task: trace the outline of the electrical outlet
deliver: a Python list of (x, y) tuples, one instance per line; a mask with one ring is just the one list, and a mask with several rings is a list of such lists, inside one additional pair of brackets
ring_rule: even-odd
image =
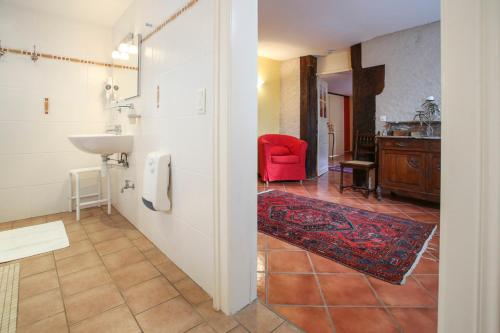
[(196, 92), (196, 113), (199, 114), (205, 114), (206, 112), (206, 89), (204, 88), (200, 89)]

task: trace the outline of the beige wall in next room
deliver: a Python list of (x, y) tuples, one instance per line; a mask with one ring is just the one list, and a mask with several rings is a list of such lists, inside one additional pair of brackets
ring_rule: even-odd
[(258, 57), (258, 64), (258, 131), (259, 135), (274, 133), (279, 133), (280, 127), (280, 121), (279, 117), (280, 113), (280, 92), (281, 88), (280, 79), (280, 69), (281, 63), (278, 61), (262, 57)]

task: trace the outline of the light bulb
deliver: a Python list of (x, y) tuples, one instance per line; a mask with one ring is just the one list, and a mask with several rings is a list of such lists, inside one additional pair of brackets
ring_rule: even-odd
[(120, 43), (119, 48), (118, 46), (118, 51), (122, 53), (128, 53), (129, 51), (129, 45), (126, 43)]
[(124, 52), (121, 52), (119, 58), (121, 60), (129, 60), (129, 54)]
[(128, 47), (128, 53), (133, 54), (138, 54), (138, 47), (136, 45), (130, 44)]

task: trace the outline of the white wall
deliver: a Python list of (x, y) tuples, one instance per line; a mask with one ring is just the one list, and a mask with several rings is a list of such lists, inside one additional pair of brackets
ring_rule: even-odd
[[(202, 0), (143, 44), (141, 97), (132, 100), (143, 117), (132, 125), (124, 114), (114, 113), (114, 122), (123, 124), (125, 132), (135, 133), (134, 152), (130, 157), (131, 167), (126, 170), (115, 170), (113, 187), (115, 207), (178, 265), (184, 271), (209, 293), (213, 293), (214, 277), (213, 236), (213, 68), (213, 1)], [(158, 150), (171, 153), (171, 192), (172, 210), (166, 213), (149, 211), (141, 201), (143, 170), (146, 153)], [(184, 5), (186, 1), (136, 0), (115, 26), (115, 39), (129, 31), (146, 34), (151, 28), (144, 27), (147, 21), (156, 26)], [(196, 113), (195, 95), (199, 88), (207, 88), (207, 113), (202, 115)], [(135, 181), (136, 190), (119, 193), (119, 188), (123, 187), (124, 179)], [(157, 85), (160, 89), (160, 107), (156, 108), (156, 97)]]
[(297, 137), (300, 137), (300, 59), (298, 58), (297, 58), (281, 62), (281, 97), (280, 120), (280, 133), (290, 135)]
[(435, 96), (439, 105), (441, 101), (440, 28), (440, 22), (437, 22), (375, 38), (366, 42), (362, 43), (362, 67), (368, 67), (385, 64), (385, 87), (382, 93), (376, 97), (376, 130), (382, 130), (384, 124), (379, 120), (381, 115), (386, 115), (388, 121), (402, 121), (413, 120), (416, 111), (428, 96)]
[[(29, 57), (7, 53), (0, 60), (0, 222), (60, 212), (67, 209), (68, 169), (99, 165), (99, 157), (77, 151), (66, 138), (69, 134), (103, 132), (107, 112), (103, 110), (104, 100), (103, 85), (110, 72), (106, 67), (43, 59), (33, 63)], [(109, 62), (111, 47), (111, 30), (86, 25), (0, 3), (0, 38), (3, 47), (31, 50), (35, 43), (40, 52)], [(49, 97), (50, 108), (48, 116), (43, 113), (43, 99)]]

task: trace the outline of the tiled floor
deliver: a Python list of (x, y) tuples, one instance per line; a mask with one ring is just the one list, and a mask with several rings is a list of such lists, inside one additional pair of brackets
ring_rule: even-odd
[[(437, 232), (416, 269), (403, 286), (397, 286), (376, 279), (348, 268), (342, 265), (263, 234), (259, 233), (258, 254), (258, 291), (259, 299), (286, 318), (308, 332), (365, 333), (388, 333), (392, 332), (419, 333), (431, 333), (437, 331), (437, 306), (439, 243), (439, 233)], [(338, 190), (339, 176), (338, 172), (331, 172), (316, 180), (304, 181), (303, 186), (296, 182), (271, 183), (270, 188), (405, 218), (424, 222), (439, 223), (439, 207), (393, 198), (385, 198), (379, 202), (372, 196), (368, 199), (357, 193), (347, 189), (342, 195)], [(268, 189), (263, 184), (259, 183), (258, 192)]]
[(109, 217), (99, 207), (82, 211), (82, 219), (79, 223), (74, 220), (74, 214), (64, 213), (0, 224), (0, 231), (63, 219), (71, 245), (64, 249), (38, 255), (20, 260), (19, 308), (17, 325), (19, 333), (30, 332), (42, 333), (77, 332), (105, 333), (166, 332), (214, 333), (265, 332), (285, 333), (298, 331), (295, 327), (259, 303), (252, 304), (233, 317), (214, 311), (210, 297), (122, 216), (115, 211)]

